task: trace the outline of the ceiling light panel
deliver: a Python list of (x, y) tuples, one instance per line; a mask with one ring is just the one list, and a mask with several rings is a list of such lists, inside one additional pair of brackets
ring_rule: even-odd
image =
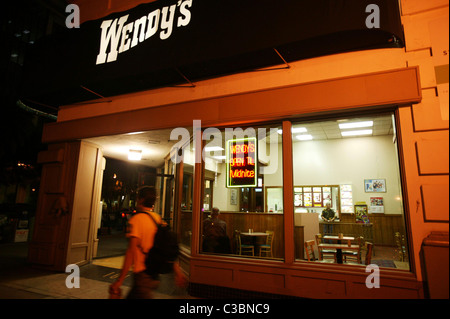
[(372, 127), (373, 125), (373, 121), (360, 121), (362, 122), (344, 123), (340, 123), (339, 126), (340, 129), (350, 129), (357, 128)]
[(352, 136), (367, 135), (371, 135), (373, 132), (372, 128), (367, 130), (361, 130), (347, 131), (343, 131), (342, 130), (341, 135), (345, 137), (346, 136)]

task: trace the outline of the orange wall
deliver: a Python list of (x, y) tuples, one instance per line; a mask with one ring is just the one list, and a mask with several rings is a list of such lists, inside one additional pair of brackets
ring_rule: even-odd
[[(449, 231), (449, 137), (448, 74), (446, 84), (437, 80), (435, 66), (448, 65), (448, 10), (449, 1), (438, 1), (402, 0), (402, 20), (404, 25), (406, 44), (405, 57), (409, 66), (417, 65), (420, 69), (423, 102), (400, 110), (400, 126), (403, 142), (403, 153), (411, 232), (413, 251), (416, 263), (418, 277), (421, 278), (421, 271), (419, 257), (423, 240), (433, 231)], [(441, 23), (446, 21), (447, 27), (440, 27)], [(447, 92), (445, 95), (445, 85)]]

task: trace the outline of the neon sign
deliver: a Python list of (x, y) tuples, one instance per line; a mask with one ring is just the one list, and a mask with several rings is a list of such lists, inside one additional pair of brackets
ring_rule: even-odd
[(226, 144), (227, 164), (227, 187), (257, 187), (257, 140), (255, 136), (250, 138), (228, 140)]

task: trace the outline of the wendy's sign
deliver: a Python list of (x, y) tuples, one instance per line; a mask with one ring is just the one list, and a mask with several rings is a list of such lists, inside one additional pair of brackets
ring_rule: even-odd
[[(184, 27), (189, 24), (191, 17), (190, 6), (191, 8), (193, 0), (181, 0), (176, 4), (155, 9), (149, 13), (142, 16), (134, 21), (128, 22), (129, 14), (125, 14), (119, 18), (103, 20), (101, 26), (100, 50), (96, 60), (96, 64), (103, 64), (101, 63), (116, 61), (118, 54), (125, 52), (142, 42), (158, 34), (161, 40), (167, 40), (172, 34), (174, 28)], [(109, 54), (106, 53), (109, 47)]]
[(258, 163), (257, 154), (257, 141), (256, 136), (252, 138), (234, 139), (227, 141), (226, 147), (227, 181), (227, 187), (231, 188), (234, 187), (257, 187), (257, 167)]
[[(75, 28), (43, 38), (30, 46), (31, 52), (27, 54), (23, 97), (44, 104), (56, 106), (95, 99), (100, 95), (105, 97), (186, 83), (186, 78), (193, 82), (223, 75), (283, 64), (280, 54), (287, 62), (338, 53), (379, 48), (396, 48), (404, 46), (398, 1), (388, 0), (304, 0), (300, 1), (286, 0), (159, 0), (149, 3), (145, 3), (127, 11), (114, 13), (101, 19), (86, 22)], [(83, 15), (82, 5), (79, 14)]]

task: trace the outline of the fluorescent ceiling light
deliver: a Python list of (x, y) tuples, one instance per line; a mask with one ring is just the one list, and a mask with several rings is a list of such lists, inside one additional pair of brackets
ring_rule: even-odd
[(224, 150), (222, 147), (218, 146), (212, 146), (208, 147), (204, 147), (206, 148), (204, 150), (207, 152), (215, 151), (219, 151)]
[(348, 136), (365, 135), (371, 135), (373, 132), (372, 128), (367, 130), (361, 130), (349, 131), (345, 131), (341, 132), (341, 135), (344, 136)]
[(339, 128), (342, 129), (362, 128), (365, 127), (372, 127), (373, 125), (373, 121), (362, 121), (362, 122), (344, 123), (339, 124)]
[(301, 141), (311, 140), (313, 139), (312, 135), (304, 134), (306, 135), (297, 135), (296, 138), (297, 139)]
[(142, 150), (134, 150), (130, 149), (128, 153), (128, 159), (131, 161), (138, 161), (142, 159)]
[(226, 156), (213, 156), (212, 158), (216, 159), (217, 160), (221, 161), (226, 159)]
[(138, 131), (140, 132), (132, 132), (126, 134), (128, 135), (136, 135), (145, 133), (142, 131)]
[[(303, 127), (295, 127), (297, 128), (292, 128), (291, 131), (293, 133), (303, 133), (307, 132), (307, 129)], [(280, 130), (277, 130), (278, 134), (282, 135), (282, 129), (278, 129)]]

